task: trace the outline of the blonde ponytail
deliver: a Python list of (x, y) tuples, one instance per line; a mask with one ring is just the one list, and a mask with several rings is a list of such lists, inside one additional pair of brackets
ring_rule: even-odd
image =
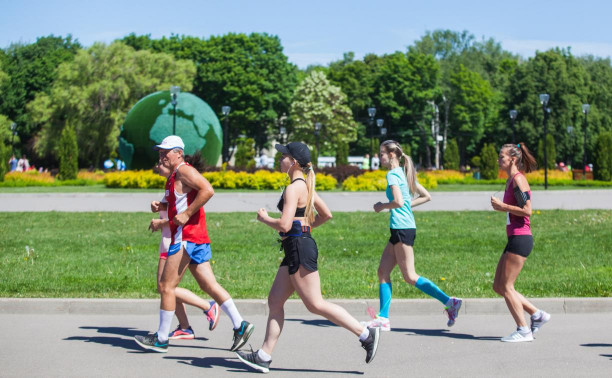
[(307, 196), (307, 202), (305, 212), (305, 217), (309, 224), (313, 224), (315, 220), (314, 196), (315, 192), (315, 175), (314, 170), (310, 162), (306, 167), (302, 167), (306, 172), (306, 182), (308, 195)]
[(410, 192), (413, 197), (415, 196), (417, 192), (416, 175), (416, 171), (412, 160), (410, 156), (406, 154), (401, 154), (404, 159), (404, 172), (406, 177)]

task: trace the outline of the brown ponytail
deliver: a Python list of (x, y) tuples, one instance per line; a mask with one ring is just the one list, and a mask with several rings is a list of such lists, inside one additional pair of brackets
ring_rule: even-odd
[(509, 156), (517, 158), (517, 166), (519, 170), (528, 173), (533, 171), (537, 169), (537, 163), (535, 159), (531, 154), (525, 143), (522, 142), (516, 145), (514, 144), (506, 144), (502, 146), (502, 149), (507, 149)]

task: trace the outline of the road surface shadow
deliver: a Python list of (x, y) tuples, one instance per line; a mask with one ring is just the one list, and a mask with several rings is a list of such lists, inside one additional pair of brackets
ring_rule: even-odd
[[(205, 368), (222, 367), (227, 369), (231, 372), (244, 373), (250, 373), (256, 371), (256, 370), (249, 367), (235, 358), (211, 357), (195, 358), (197, 357), (163, 357), (166, 359), (173, 360), (177, 360), (178, 363), (189, 365), (196, 367)], [(270, 371), (294, 372), (317, 373), (324, 373), (353, 374), (363, 375), (363, 372), (355, 371), (333, 370), (311, 369), (295, 369), (275, 368), (271, 367)]]
[(497, 336), (475, 336), (470, 334), (456, 333), (450, 331), (446, 329), (421, 329), (399, 328), (392, 328), (391, 331), (393, 332), (397, 332), (413, 334), (426, 336), (443, 337), (458, 339), (471, 340), (494, 341), (499, 341), (501, 337)]
[(338, 327), (327, 319), (317, 319), (309, 320), (293, 318), (289, 318), (284, 321), (300, 322), (305, 325), (321, 327)]
[[(592, 343), (590, 344), (582, 344), (579, 346), (588, 347), (612, 347), (612, 344), (600, 343)], [(599, 355), (606, 358), (610, 358), (611, 361), (612, 359), (612, 354), (601, 354)]]

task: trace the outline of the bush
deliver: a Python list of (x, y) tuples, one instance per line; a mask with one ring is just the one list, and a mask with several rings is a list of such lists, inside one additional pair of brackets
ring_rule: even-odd
[(164, 188), (166, 178), (159, 175), (150, 170), (139, 170), (137, 171), (119, 171), (106, 173), (104, 177), (104, 183), (106, 187), (115, 188)]
[(597, 180), (608, 181), (612, 180), (612, 132), (606, 132), (600, 134), (597, 139), (594, 157), (594, 178)]
[[(554, 138), (551, 134), (547, 134), (546, 140), (547, 164), (548, 169), (551, 170), (555, 168), (556, 157), (556, 153), (555, 142)], [(544, 148), (542, 138), (538, 143), (538, 148), (537, 153), (539, 162), (542, 162), (542, 167), (544, 164)]]
[(73, 180), (77, 178), (78, 170), (78, 149), (76, 135), (74, 129), (69, 126), (65, 126), (62, 131), (61, 136), (59, 141), (58, 152), (59, 170), (58, 179), (63, 180)]
[(445, 149), (444, 154), (444, 169), (458, 170), (460, 162), (459, 153), (458, 147), (456, 139), (451, 139)]
[(481, 175), (483, 179), (488, 180), (496, 179), (498, 176), (498, 154), (493, 144), (485, 144), (482, 149), (480, 157), (481, 171)]
[(322, 168), (318, 171), (332, 176), (339, 182), (344, 182), (348, 177), (362, 175), (365, 171), (356, 166), (352, 165), (341, 165), (343, 166), (329, 167)]
[[(387, 185), (386, 178), (387, 171), (377, 170), (379, 171), (367, 171), (361, 175), (347, 178), (342, 185), (342, 189), (349, 191), (380, 191), (385, 190)], [(433, 189), (437, 187), (437, 182), (434, 176), (430, 176), (426, 173), (418, 173), (418, 182), (427, 189)]]
[(11, 156), (11, 149), (2, 142), (0, 142), (0, 182), (4, 181), (4, 180), (5, 175), (9, 172), (10, 167), (8, 163)]
[(238, 140), (236, 153), (235, 158), (235, 166), (241, 168), (247, 169), (247, 170), (255, 168), (255, 159), (256, 152), (254, 148), (255, 141), (251, 138), (239, 138)]
[(344, 142), (338, 142), (337, 146), (336, 155), (336, 164), (337, 166), (341, 166), (348, 165), (349, 146), (348, 143)]

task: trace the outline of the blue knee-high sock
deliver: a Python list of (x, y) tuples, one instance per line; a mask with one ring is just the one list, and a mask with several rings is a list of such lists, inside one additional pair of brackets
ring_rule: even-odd
[(382, 317), (389, 318), (389, 309), (392, 296), (392, 286), (391, 282), (387, 283), (380, 283), (379, 286), (380, 311), (378, 315)]
[(431, 281), (424, 277), (420, 276), (416, 283), (416, 288), (440, 301), (442, 304), (446, 305), (450, 297), (446, 294), (440, 289)]

